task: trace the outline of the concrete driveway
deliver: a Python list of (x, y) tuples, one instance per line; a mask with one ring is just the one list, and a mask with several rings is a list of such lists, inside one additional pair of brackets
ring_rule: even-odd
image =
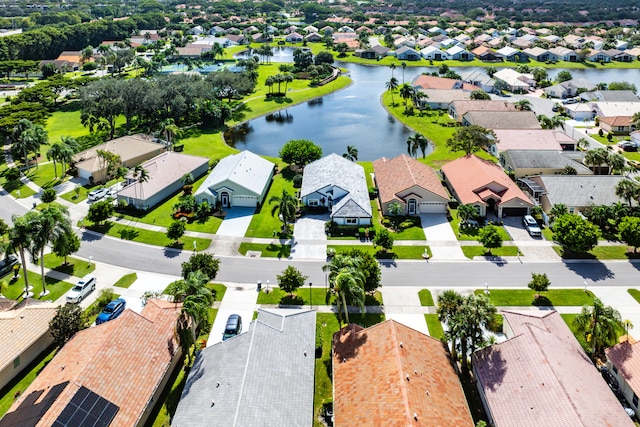
[(235, 207), (226, 209), (226, 215), (216, 234), (219, 235), (239, 237), (244, 237), (254, 214), (256, 208)]
[(421, 223), (429, 246), (433, 255), (433, 259), (444, 260), (465, 260), (467, 259), (461, 249), (458, 241), (444, 213), (442, 214), (420, 214)]
[(512, 239), (516, 244), (527, 261), (554, 260), (558, 260), (558, 255), (552, 248), (553, 242), (547, 241), (542, 237), (531, 237), (523, 225), (521, 216), (515, 216), (502, 218), (505, 229)]
[(257, 284), (248, 285), (242, 284), (232, 285), (227, 285), (227, 290), (218, 310), (207, 344), (208, 346), (222, 341), (222, 336), (229, 315), (234, 314), (240, 315), (242, 319), (242, 333), (249, 332), (249, 326), (253, 318), (253, 313), (256, 309), (257, 293)]
[(307, 259), (326, 260), (326, 244), (327, 238), (325, 232), (325, 224), (330, 218), (328, 213), (320, 215), (308, 215), (298, 219), (294, 225), (294, 238), (292, 243), (291, 254), (291, 259)]

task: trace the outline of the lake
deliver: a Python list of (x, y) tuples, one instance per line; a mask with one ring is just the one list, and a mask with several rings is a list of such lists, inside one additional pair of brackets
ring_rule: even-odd
[[(384, 156), (390, 158), (407, 152), (407, 138), (414, 134), (411, 130), (393, 118), (382, 106), (380, 98), (391, 75), (390, 67), (374, 66), (338, 62), (338, 66), (347, 69), (353, 81), (351, 86), (335, 93), (252, 120), (226, 135), (227, 143), (240, 150), (247, 149), (261, 155), (276, 156), (283, 144), (292, 139), (308, 139), (321, 146), (325, 155), (332, 153), (344, 154), (348, 145), (354, 145), (359, 151), (359, 160), (371, 161)], [(570, 69), (574, 78), (581, 77), (593, 82), (629, 81), (640, 88), (640, 72), (636, 69)], [(410, 82), (420, 73), (437, 71), (437, 67), (407, 67), (404, 71), (398, 66), (393, 73), (401, 85), (403, 81)], [(271, 62), (292, 62), (291, 49), (278, 48)], [(451, 68), (458, 72), (483, 69), (479, 67)], [(552, 79), (561, 69), (550, 69), (548, 74)]]

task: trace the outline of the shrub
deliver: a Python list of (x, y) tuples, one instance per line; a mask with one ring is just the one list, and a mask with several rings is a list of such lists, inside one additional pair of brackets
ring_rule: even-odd
[(301, 174), (296, 174), (293, 178), (293, 184), (294, 188), (301, 188), (303, 177)]
[(94, 62), (88, 62), (84, 64), (82, 68), (85, 71), (92, 71), (97, 69), (98, 67), (96, 63)]
[(492, 332), (501, 333), (503, 328), (503, 316), (499, 314), (495, 314), (487, 326)]
[(405, 220), (399, 224), (399, 229), (402, 230), (410, 228), (414, 225), (414, 222), (410, 220)]
[(5, 178), (9, 181), (13, 181), (19, 179), (21, 175), (21, 173), (19, 169), (14, 167), (9, 169), (5, 172)]

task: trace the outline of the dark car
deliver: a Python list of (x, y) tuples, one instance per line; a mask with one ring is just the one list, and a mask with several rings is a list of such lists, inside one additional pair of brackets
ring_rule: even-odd
[(237, 335), (242, 332), (242, 321), (241, 316), (236, 314), (231, 314), (228, 318), (223, 335), (222, 341), (224, 341)]
[(0, 259), (0, 278), (5, 276), (10, 273), (13, 269), (14, 266), (18, 264), (18, 260), (16, 256), (12, 255), (8, 255), (7, 257)]
[(126, 301), (122, 298), (118, 298), (118, 299), (111, 301), (103, 310), (98, 316), (96, 320), (96, 324), (98, 325), (114, 319), (118, 317), (126, 308)]

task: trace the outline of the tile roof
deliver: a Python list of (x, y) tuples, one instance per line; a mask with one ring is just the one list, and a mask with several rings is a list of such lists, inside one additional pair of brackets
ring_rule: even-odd
[(606, 355), (609, 362), (616, 367), (620, 376), (625, 379), (626, 383), (629, 385), (636, 395), (640, 395), (640, 341), (633, 342), (625, 341), (605, 350)]
[(265, 187), (269, 183), (274, 167), (273, 163), (247, 150), (228, 156), (220, 160), (216, 166), (195, 193), (196, 196), (201, 193), (211, 191), (224, 182), (229, 181), (251, 192), (257, 196), (261, 195)]
[(425, 89), (462, 89), (466, 91), (472, 91), (480, 89), (479, 87), (467, 83), (463, 83), (460, 86), (461, 80), (439, 77), (421, 74), (412, 82), (412, 86), (417, 87), (421, 87)]
[(282, 426), (313, 426), (313, 412), (316, 312), (312, 310), (259, 310), (258, 318), (252, 322), (248, 332), (209, 347), (200, 352), (190, 372), (179, 403), (171, 424), (176, 427), (185, 426), (192, 427), (218, 425), (227, 427)]
[(403, 427), (411, 425), (426, 426), (473, 426), (473, 421), (459, 379), (451, 364), (449, 354), (442, 342), (392, 320), (389, 320), (366, 329), (351, 324), (333, 335), (333, 356), (334, 423), (335, 427), (350, 426), (374, 426)]
[(56, 315), (57, 306), (51, 303), (47, 303), (32, 299), (28, 299), (16, 304), (16, 302), (8, 299), (2, 301), (3, 311), (0, 311), (0, 337), (2, 337), (2, 345), (0, 345), (0, 373), (19, 356), (44, 335), (49, 333), (49, 322)]
[[(361, 217), (365, 216), (372, 217), (371, 206), (363, 167), (334, 153), (311, 163), (305, 167), (301, 189), (300, 196), (304, 197), (324, 188), (329, 187), (339, 187), (348, 193), (332, 206), (331, 216), (356, 216)], [(346, 211), (340, 212), (344, 205)], [(360, 215), (353, 215), (359, 211)]]
[(428, 89), (418, 88), (419, 91), (426, 95), (426, 97), (421, 99), (421, 103), (434, 105), (436, 104), (440, 104), (445, 106), (454, 101), (465, 101), (470, 100), (471, 92), (459, 89)]
[(474, 155), (459, 158), (443, 165), (442, 171), (462, 204), (486, 203), (482, 196), (484, 191), (489, 190), (493, 196), (499, 200), (498, 206), (516, 198), (532, 207), (530, 200), (524, 193), (506, 174), (501, 167), (491, 162), (481, 159)]
[(449, 200), (449, 196), (441, 183), (440, 179), (432, 168), (404, 154), (391, 159), (382, 158), (373, 162), (374, 173), (379, 191), (379, 195), (381, 203), (385, 203), (395, 200), (400, 200), (397, 194), (412, 187), (417, 186), (422, 188), (443, 198), (445, 202)]
[[(126, 136), (111, 140), (76, 154), (74, 158), (77, 167), (94, 172), (104, 169), (97, 155), (98, 150), (107, 151), (119, 155), (123, 163), (140, 156), (160, 150), (164, 150), (164, 146), (154, 142), (152, 136), (141, 134)], [(128, 168), (136, 165), (127, 165)]]
[(617, 126), (628, 127), (632, 124), (633, 120), (632, 121), (632, 116), (609, 116), (607, 117), (601, 117), (599, 122), (605, 123), (611, 126)]
[(452, 106), (459, 118), (461, 116), (470, 111), (489, 111), (493, 112), (508, 111), (516, 111), (514, 103), (500, 100), (470, 100), (466, 101), (453, 101)]
[(465, 120), (472, 124), (484, 127), (488, 129), (542, 129), (533, 111), (470, 111), (464, 114)]
[(51, 426), (82, 385), (120, 408), (110, 426), (135, 426), (145, 412), (153, 394), (165, 376), (170, 365), (179, 350), (179, 346), (174, 337), (174, 329), (180, 306), (166, 301), (150, 300), (139, 315), (128, 308), (115, 320), (79, 332), (66, 344), (40, 373), (12, 407), (15, 417), (20, 415), (20, 404), (28, 400), (29, 395), (65, 382), (69, 382), (36, 425), (41, 426)]
[(132, 171), (126, 179), (135, 181), (118, 192), (118, 197), (129, 197), (137, 199), (149, 199), (164, 190), (167, 186), (181, 180), (185, 174), (194, 172), (208, 163), (209, 159), (203, 157), (187, 155), (179, 153), (166, 151), (141, 164), (148, 172), (149, 176), (149, 180), (141, 184), (136, 181)]
[(564, 175), (542, 175), (532, 178), (546, 190), (548, 198), (551, 204), (561, 203), (571, 207), (577, 207), (597, 205), (612, 205), (617, 202), (625, 202), (615, 194), (615, 189), (620, 181), (630, 179), (626, 177), (618, 175), (584, 175), (580, 176)]
[(554, 310), (521, 313), (508, 311), (504, 313), (505, 331), (509, 333), (507, 341), (480, 350), (471, 357), (479, 388), (483, 394), (491, 416), (496, 426), (535, 427), (539, 426), (552, 427), (580, 426), (587, 427), (612, 427), (633, 426), (633, 423), (558, 313)]
[(562, 144), (576, 144), (576, 140), (560, 131), (551, 129), (495, 129), (494, 132), (499, 142), (495, 147), (501, 152), (507, 150), (551, 150), (562, 151)]

